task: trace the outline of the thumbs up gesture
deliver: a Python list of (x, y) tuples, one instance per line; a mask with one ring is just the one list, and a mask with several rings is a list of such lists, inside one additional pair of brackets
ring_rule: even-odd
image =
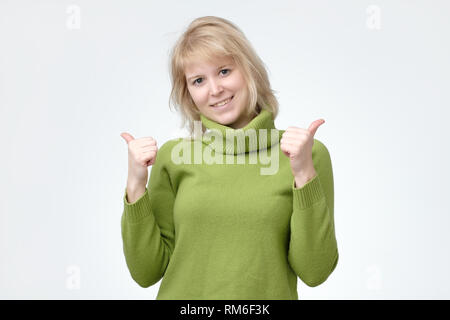
[[(323, 124), (326, 120), (320, 119), (311, 123), (308, 129), (293, 127), (288, 127), (282, 135), (280, 142), (280, 148), (285, 155), (290, 158), (290, 164), (292, 172), (295, 178), (297, 187), (302, 187), (298, 184), (304, 184), (316, 175), (316, 173), (313, 165), (312, 154), (312, 148), (314, 141), (314, 136), (319, 126)], [(301, 180), (304, 183), (300, 183)]]
[(156, 140), (151, 137), (147, 137), (136, 139), (129, 133), (123, 132), (125, 133), (121, 133), (121, 137), (127, 142), (128, 148), (128, 179), (135, 182), (139, 183), (140, 182), (145, 184), (148, 178), (148, 166), (153, 165), (156, 159), (157, 151), (158, 149)]

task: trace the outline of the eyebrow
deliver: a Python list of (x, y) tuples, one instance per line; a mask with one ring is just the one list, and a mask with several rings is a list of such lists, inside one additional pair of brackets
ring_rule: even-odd
[[(188, 78), (188, 81), (194, 78), (202, 76), (203, 75), (194, 75), (196, 76), (192, 76)], [(227, 65), (223, 65), (217, 68), (217, 70), (218, 70), (224, 67), (229, 66), (231, 65), (229, 64), (225, 64)]]

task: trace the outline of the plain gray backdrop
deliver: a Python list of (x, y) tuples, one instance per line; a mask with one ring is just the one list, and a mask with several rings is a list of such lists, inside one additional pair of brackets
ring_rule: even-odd
[(326, 121), (314, 136), (326, 145), (331, 154), (335, 185), (335, 224), (340, 258), (337, 267), (325, 283), (312, 289), (298, 279), (299, 299), (450, 299), (450, 264), (449, 169), (450, 45), (449, 3), (445, 1), (285, 1), (202, 1), (198, 0), (182, 1), (14, 1), (0, 0), (0, 126), (1, 130), (0, 185), (0, 299), (155, 299), (160, 283), (145, 289), (132, 280), (123, 256), (120, 224), (127, 176), (127, 146), (119, 133), (128, 132), (136, 137), (153, 136), (159, 145), (182, 134), (180, 117), (167, 107), (171, 88), (168, 70), (168, 54), (173, 44), (192, 20), (200, 16), (213, 15), (228, 19), (241, 28), (267, 67), (272, 85), (280, 102), (280, 112), (274, 123), (279, 130), (292, 126), (307, 128), (312, 121), (322, 117)]

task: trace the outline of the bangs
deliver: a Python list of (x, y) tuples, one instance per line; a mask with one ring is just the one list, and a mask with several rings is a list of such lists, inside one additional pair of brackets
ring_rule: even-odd
[(219, 43), (213, 39), (207, 39), (203, 38), (201, 39), (196, 39), (197, 41), (187, 44), (184, 51), (180, 56), (179, 65), (180, 70), (184, 70), (188, 65), (193, 64), (199, 61), (206, 61), (211, 62), (215, 59), (226, 58), (231, 58), (235, 63), (234, 55), (231, 51), (227, 50), (225, 44)]

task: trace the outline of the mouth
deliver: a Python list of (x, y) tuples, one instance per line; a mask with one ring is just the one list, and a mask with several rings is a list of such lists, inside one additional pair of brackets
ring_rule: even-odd
[(213, 108), (218, 109), (222, 109), (226, 107), (227, 107), (234, 97), (235, 96), (231, 96), (231, 97), (224, 100), (220, 102), (213, 105), (209, 105)]

